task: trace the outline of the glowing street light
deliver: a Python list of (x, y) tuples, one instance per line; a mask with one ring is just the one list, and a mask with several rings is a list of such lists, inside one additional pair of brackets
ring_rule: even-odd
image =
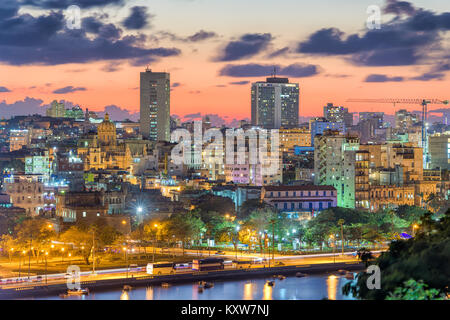
[(415, 236), (416, 232), (416, 230), (420, 227), (416, 224), (414, 224), (413, 227), (413, 236)]
[(142, 207), (138, 207), (137, 210), (138, 213), (142, 213), (143, 212), (143, 208)]

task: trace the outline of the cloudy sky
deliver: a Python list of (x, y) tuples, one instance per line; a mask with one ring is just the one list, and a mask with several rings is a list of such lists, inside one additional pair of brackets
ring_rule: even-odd
[[(301, 84), (300, 116), (320, 115), (326, 103), (344, 104), (352, 111), (393, 111), (391, 105), (357, 105), (344, 103), (349, 98), (432, 98), (449, 99), (450, 41), (450, 1), (436, 0), (399, 1), (393, 0), (226, 0), (22, 0), (0, 0), (0, 113), (7, 114), (7, 110), (23, 110), (45, 105), (54, 99), (67, 101), (94, 110), (115, 109), (133, 113), (139, 109), (139, 74), (148, 63), (153, 71), (170, 71), (172, 84), (171, 113), (183, 116), (197, 113), (214, 114), (231, 119), (248, 118), (250, 114), (250, 82), (263, 80), (276, 67), (279, 75), (286, 76)], [(373, 4), (381, 9), (381, 29), (367, 29), (368, 9)], [(76, 24), (71, 17), (70, 4), (81, 7), (81, 28), (68, 28)], [(405, 106), (416, 111), (418, 106)]]

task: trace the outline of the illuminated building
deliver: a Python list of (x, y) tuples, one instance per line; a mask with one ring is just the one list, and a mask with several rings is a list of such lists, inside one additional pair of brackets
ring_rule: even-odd
[[(337, 203), (339, 207), (351, 208), (355, 208), (355, 175), (356, 155), (359, 148), (359, 139), (356, 137), (342, 135), (335, 131), (326, 131), (323, 135), (315, 136), (315, 151), (314, 158), (315, 184), (320, 185), (333, 186), (337, 191)], [(361, 159), (361, 166), (365, 160)], [(364, 172), (364, 170), (360, 170), (359, 173)], [(358, 185), (364, 185), (363, 182)]]
[(144, 138), (155, 141), (170, 141), (170, 74), (163, 72), (152, 72), (149, 68), (145, 72), (140, 72), (140, 132)]
[(30, 142), (30, 139), (29, 130), (25, 129), (23, 130), (10, 130), (9, 142), (10, 144), (10, 151), (20, 150), (23, 146), (27, 146)]
[(33, 155), (25, 157), (25, 173), (28, 174), (37, 174), (50, 175), (51, 173), (51, 168), (49, 158), (49, 153), (50, 152), (46, 151), (39, 155)]
[(114, 123), (109, 120), (109, 116), (107, 113), (103, 122), (98, 127), (97, 134), (89, 136), (88, 139), (79, 139), (78, 155), (84, 160), (84, 170), (88, 171), (92, 169), (97, 170), (104, 170), (109, 169), (130, 171), (133, 159), (129, 147), (123, 143), (117, 143), (117, 138), (116, 129)]
[(307, 130), (298, 128), (294, 128), (290, 129), (281, 128), (279, 131), (280, 139), (280, 153), (286, 153), (290, 152), (293, 153), (296, 146), (301, 147), (311, 147), (311, 133)]
[(353, 125), (353, 113), (349, 113), (347, 108), (345, 108), (342, 106), (334, 106), (333, 103), (328, 103), (327, 106), (324, 106), (323, 111), (324, 118), (329, 122), (343, 122), (347, 128)]
[(15, 206), (25, 209), (27, 214), (31, 216), (38, 215), (40, 211), (44, 206), (44, 183), (48, 181), (48, 176), (43, 175), (25, 174), (13, 174), (15, 175), (10, 175), (4, 179), (4, 192), (11, 197), (11, 203)]
[(446, 132), (448, 133), (429, 135), (429, 148), (431, 159), (431, 169), (439, 168), (444, 169), (450, 170), (450, 132)]
[(325, 118), (312, 118), (309, 123), (311, 135), (311, 145), (314, 146), (315, 142), (315, 137), (318, 135), (322, 135), (324, 132), (329, 130), (338, 131), (343, 134), (346, 132), (346, 127), (344, 122), (331, 122), (327, 121)]
[(291, 218), (298, 218), (305, 217), (310, 218), (313, 213), (337, 206), (337, 191), (333, 186), (328, 186), (302, 185), (304, 186), (266, 186), (262, 188), (261, 195), (261, 199), (267, 203), (284, 212), (288, 213)]
[(49, 117), (56, 118), (62, 118), (66, 116), (66, 111), (64, 103), (59, 103), (55, 100), (54, 100), (46, 111), (46, 115)]
[(384, 209), (393, 208), (403, 205), (408, 205), (413, 206), (415, 203), (415, 190), (414, 186), (407, 186), (385, 185), (381, 185), (379, 186), (371, 186), (370, 191), (370, 210), (374, 212)]
[(281, 78), (274, 77), (267, 78), (265, 82), (257, 82), (252, 84), (251, 93), (251, 119), (252, 125), (261, 127), (266, 129), (293, 128), (298, 127), (299, 117), (299, 83), (289, 83), (289, 78)]

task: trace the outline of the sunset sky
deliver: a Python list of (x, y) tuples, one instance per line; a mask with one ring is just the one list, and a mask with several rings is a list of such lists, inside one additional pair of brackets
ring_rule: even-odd
[[(450, 99), (450, 0), (397, 1), (393, 0), (238, 0), (129, 0), (0, 0), (0, 105), (3, 110), (28, 97), (41, 100), (43, 105), (62, 99), (99, 112), (106, 106), (114, 105), (133, 113), (139, 110), (139, 74), (148, 63), (153, 71), (170, 71), (173, 88), (171, 96), (171, 113), (183, 116), (197, 112), (238, 119), (250, 117), (250, 83), (266, 79), (274, 65), (280, 74), (300, 84), (300, 116), (321, 115), (323, 106), (329, 102), (346, 106), (352, 111), (382, 111), (393, 113), (392, 105), (358, 105), (345, 103), (348, 98), (427, 98)], [(381, 30), (369, 30), (366, 25), (369, 5), (378, 5), (382, 10)], [(81, 29), (69, 30), (66, 22), (71, 21), (67, 9), (73, 3), (81, 8)], [(404, 106), (411, 110), (417, 110), (417, 106)]]

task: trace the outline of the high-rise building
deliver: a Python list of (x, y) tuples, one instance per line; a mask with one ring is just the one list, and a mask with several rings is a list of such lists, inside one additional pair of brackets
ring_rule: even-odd
[(367, 192), (367, 178), (363, 177), (368, 173), (366, 169), (367, 156), (363, 158), (363, 153), (358, 153), (359, 147), (359, 140), (357, 137), (345, 136), (335, 131), (326, 131), (323, 135), (319, 135), (315, 137), (314, 171), (315, 175), (315, 184), (333, 186), (337, 191), (337, 205), (340, 207), (351, 208), (355, 208), (357, 199), (359, 205), (363, 207), (367, 207), (368, 203), (366, 198), (368, 195), (363, 196), (358, 194), (359, 198), (354, 197), (357, 189), (359, 193)]
[(348, 113), (348, 108), (344, 108), (343, 106), (334, 106), (333, 103), (328, 103), (324, 108), (323, 112), (324, 114), (324, 118), (329, 122), (341, 122), (345, 123), (346, 127), (349, 127), (353, 125), (353, 113)]
[(403, 109), (398, 111), (397, 111), (395, 115), (395, 125), (396, 129), (406, 131), (415, 124), (419, 122), (420, 121), (420, 117), (416, 114), (407, 111), (407, 110)]
[(257, 82), (252, 84), (251, 95), (251, 117), (252, 125), (259, 126), (266, 129), (293, 128), (298, 127), (299, 117), (299, 83), (290, 83), (288, 78), (271, 77), (266, 79), (266, 82)]
[(153, 72), (147, 68), (145, 72), (140, 72), (140, 131), (144, 138), (155, 141), (170, 141), (170, 74), (163, 72)]
[(346, 131), (346, 127), (344, 122), (330, 122), (328, 121), (324, 118), (312, 118), (314, 119), (310, 119), (309, 126), (310, 126), (311, 140), (311, 145), (314, 146), (314, 140), (316, 135), (322, 135), (325, 131), (329, 130), (338, 131), (341, 133), (345, 133)]
[(60, 118), (65, 117), (66, 110), (65, 107), (64, 103), (59, 103), (55, 100), (54, 100), (46, 111), (46, 116), (56, 118)]
[(376, 129), (378, 129), (383, 128), (384, 118), (384, 112), (360, 112), (359, 115), (359, 120), (360, 122), (365, 121), (369, 121), (374, 123)]
[(437, 168), (444, 169), (450, 169), (450, 132), (443, 134), (436, 134), (429, 136), (429, 148), (431, 159), (431, 168), (433, 169)]

